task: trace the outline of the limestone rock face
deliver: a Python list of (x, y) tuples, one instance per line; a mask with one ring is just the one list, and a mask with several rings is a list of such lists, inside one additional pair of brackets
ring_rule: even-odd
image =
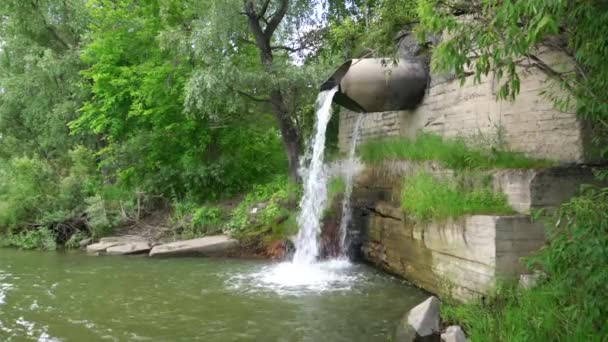
[(449, 326), (443, 334), (441, 334), (441, 341), (446, 342), (466, 342), (467, 340), (465, 335), (463, 331), (460, 326)]
[(125, 255), (142, 253), (147, 252), (151, 249), (150, 242), (133, 242), (125, 244), (115, 246), (107, 248), (105, 253), (108, 255)]
[(155, 246), (149, 253), (150, 256), (168, 256), (191, 255), (195, 254), (204, 255), (222, 255), (227, 253), (238, 245), (238, 241), (225, 235), (219, 235), (215, 236), (210, 236), (196, 239), (179, 241)]
[(417, 306), (410, 310), (406, 316), (404, 316), (397, 329), (396, 337), (396, 341), (403, 342), (407, 342), (417, 340), (422, 340), (427, 341), (438, 340), (438, 334), (440, 330), (439, 326), (440, 322), (440, 302), (438, 298), (434, 296), (432, 296)]

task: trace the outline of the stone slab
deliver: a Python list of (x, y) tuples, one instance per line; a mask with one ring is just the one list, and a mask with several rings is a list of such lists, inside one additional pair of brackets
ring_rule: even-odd
[(131, 243), (123, 244), (107, 248), (105, 253), (108, 255), (124, 255), (144, 253), (150, 251), (151, 247), (149, 242), (133, 242)]
[(210, 236), (196, 239), (179, 241), (169, 243), (155, 246), (152, 249), (149, 254), (151, 256), (168, 256), (191, 255), (222, 255), (227, 253), (238, 245), (238, 241), (225, 235), (219, 235), (215, 236)]

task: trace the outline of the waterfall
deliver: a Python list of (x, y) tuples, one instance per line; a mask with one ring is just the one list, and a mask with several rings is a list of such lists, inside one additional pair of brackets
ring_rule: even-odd
[(327, 201), (327, 177), (324, 162), (324, 157), (326, 134), (326, 129), (331, 116), (331, 105), (334, 94), (337, 92), (337, 86), (332, 89), (320, 92), (317, 98), (316, 107), (316, 120), (314, 134), (312, 142), (310, 146), (312, 149), (309, 166), (304, 170), (303, 175), (304, 193), (300, 203), (300, 212), (297, 219), (299, 230), (295, 243), (296, 252), (293, 260), (294, 264), (310, 264), (315, 262), (319, 252), (318, 239), (321, 228), (321, 217)]
[(311, 291), (318, 292), (350, 289), (353, 283), (357, 282), (358, 276), (352, 273), (352, 264), (344, 258), (317, 262), (319, 251), (319, 237), (321, 230), (321, 217), (326, 206), (327, 198), (327, 171), (324, 162), (325, 139), (326, 129), (331, 116), (331, 104), (334, 95), (338, 87), (319, 93), (316, 104), (316, 120), (313, 138), (308, 147), (306, 155), (303, 159), (303, 168), (302, 172), (304, 193), (300, 203), (300, 210), (297, 220), (299, 231), (295, 241), (296, 251), (292, 262), (284, 262), (264, 268), (260, 271), (245, 277), (253, 278), (259, 286), (271, 289), (279, 293), (304, 293), (301, 291)]
[(364, 115), (360, 114), (357, 118), (351, 137), (351, 145), (345, 167), (344, 165), (345, 189), (342, 204), (342, 212), (339, 230), (340, 234), (340, 252), (343, 258), (348, 250), (347, 232), (352, 216), (351, 198), (352, 194), (354, 177), (358, 170), (356, 163), (357, 159), (355, 154), (360, 132), (360, 127), (363, 121)]

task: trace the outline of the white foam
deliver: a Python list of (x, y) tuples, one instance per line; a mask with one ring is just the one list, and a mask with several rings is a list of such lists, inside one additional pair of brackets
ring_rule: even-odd
[(8, 274), (2, 273), (2, 271), (0, 271), (0, 305), (1, 305), (5, 304), (7, 292), (13, 288), (13, 285), (9, 283), (4, 282), (2, 282), (7, 280), (9, 276)]
[(336, 259), (308, 264), (300, 264), (289, 262), (280, 263), (263, 267), (260, 271), (245, 275), (240, 275), (233, 277), (229, 280), (235, 288), (246, 291), (261, 292), (271, 291), (280, 295), (300, 295), (333, 291), (344, 291), (351, 290), (353, 285), (361, 278), (360, 273), (356, 272), (353, 265), (347, 259)]

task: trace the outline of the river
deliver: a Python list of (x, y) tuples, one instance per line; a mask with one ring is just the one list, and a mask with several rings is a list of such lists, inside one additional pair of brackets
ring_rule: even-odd
[(76, 253), (46, 253), (0, 249), (0, 341), (385, 341), (392, 336), (399, 318), (409, 309), (425, 299), (424, 293), (404, 282), (363, 265), (337, 266), (335, 271), (343, 280), (320, 288), (279, 288), (260, 281), (267, 270), (277, 266), (265, 261), (196, 258), (154, 259), (142, 257), (92, 257)]

